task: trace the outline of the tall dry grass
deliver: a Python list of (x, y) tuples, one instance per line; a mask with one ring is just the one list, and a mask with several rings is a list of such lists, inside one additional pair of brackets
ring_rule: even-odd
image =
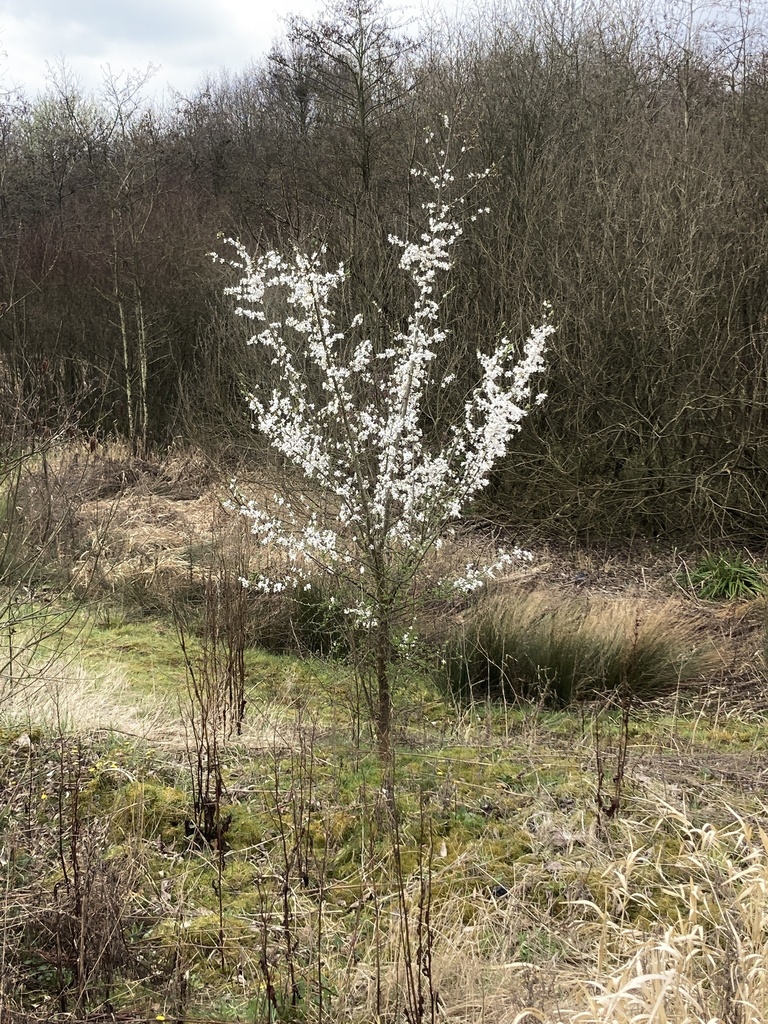
[(481, 600), (454, 632), (446, 647), (444, 680), (450, 692), (462, 700), (480, 697), (549, 701), (557, 706), (625, 689), (639, 700), (653, 700), (697, 679), (717, 665), (714, 649), (699, 627), (673, 602), (652, 603), (623, 597), (575, 596), (541, 588), (533, 591), (498, 593)]
[[(432, 904), (434, 986), (439, 995), (440, 1019), (476, 1024), (681, 1024), (762, 1024), (768, 1017), (768, 837), (761, 827), (735, 815), (726, 825), (695, 827), (683, 813), (657, 806), (660, 817), (625, 823), (623, 840), (631, 849), (614, 860), (607, 850), (594, 849), (583, 859), (581, 883), (564, 862), (522, 867), (508, 893), (496, 899), (481, 885)], [(377, 983), (389, 1012), (401, 1005), (404, 980), (397, 907), (384, 899), (381, 906), (382, 933), (378, 950), (358, 940), (353, 951), (350, 938), (341, 945), (351, 957), (347, 965), (332, 964), (347, 981), (332, 1019), (372, 1020)], [(662, 860), (653, 838), (666, 827), (671, 816), (684, 839), (675, 858)], [(481, 874), (470, 861), (434, 867), (433, 886), (447, 876)], [(551, 887), (559, 869), (565, 898), (555, 897), (552, 905), (533, 896), (532, 886)], [(343, 932), (343, 922), (328, 915), (323, 927), (327, 942)], [(419, 887), (412, 883), (410, 893), (415, 905)]]

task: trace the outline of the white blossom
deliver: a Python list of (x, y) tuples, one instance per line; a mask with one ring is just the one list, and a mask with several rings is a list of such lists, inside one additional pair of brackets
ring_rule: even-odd
[[(274, 498), (275, 515), (239, 495), (233, 481), (233, 499), (262, 544), (284, 551), (289, 569), (283, 581), (251, 580), (249, 586), (278, 593), (278, 584), (303, 581), (309, 569), (319, 566), (335, 571), (352, 564), (361, 587), (385, 575), (392, 588), (405, 586), (428, 552), (437, 546), (449, 526), (488, 483), (491, 471), (506, 452), (532, 405), (544, 402), (545, 393), (532, 393), (532, 381), (543, 369), (547, 341), (554, 330), (546, 304), (542, 324), (532, 327), (517, 361), (512, 340), (503, 337), (490, 351), (478, 353), (479, 376), (444, 447), (438, 448), (422, 434), (423, 408), (430, 388), (450, 385), (452, 373), (440, 379), (436, 369), (447, 335), (440, 322), (440, 282), (452, 267), (452, 252), (463, 232), (456, 216), (464, 197), (451, 202), (446, 197), (454, 177), (444, 158), (436, 173), (414, 172), (430, 182), (436, 198), (424, 205), (427, 227), (421, 235), (408, 241), (390, 234), (389, 243), (400, 250), (399, 268), (412, 282), (416, 296), (408, 321), (378, 350), (364, 332), (363, 316), (356, 315), (344, 330), (337, 325), (334, 299), (345, 279), (345, 266), (327, 269), (325, 248), (309, 253), (250, 255), (240, 241), (229, 239), (236, 252), (230, 263), (242, 276), (227, 292), (235, 301), (235, 313), (254, 322), (257, 328), (249, 343), (265, 350), (274, 370), (274, 387), (247, 396), (255, 427), (283, 457), (299, 469), (310, 485), (334, 498), (336, 512), (332, 520), (320, 521), (315, 512), (299, 522), (282, 499)], [(469, 566), (454, 586), (467, 593), (491, 578), (513, 557), (526, 556), (517, 550), (484, 567)], [(343, 611), (369, 624), (377, 617), (368, 602)]]

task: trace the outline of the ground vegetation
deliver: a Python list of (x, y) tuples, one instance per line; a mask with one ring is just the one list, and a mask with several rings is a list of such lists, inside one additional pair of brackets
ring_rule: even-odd
[[(1, 1011), (10, 1021), (334, 1021), (380, 1018), (584, 1024), (612, 1021), (759, 1021), (765, 1013), (765, 835), (766, 612), (764, 596), (701, 598), (694, 583), (703, 553), (639, 543), (632, 548), (542, 546), (535, 561), (517, 565), (483, 594), (430, 596), (422, 611), (421, 645), (394, 666), (392, 759), (383, 766), (345, 646), (335, 642), (329, 591), (264, 593), (232, 585), (242, 571), (267, 569), (269, 555), (222, 501), (227, 489), (185, 474), (188, 458), (137, 461), (125, 444), (89, 475), (70, 545), (46, 561), (47, 572), (72, 581), (45, 615), (58, 614), (58, 656), (40, 648), (33, 698), (3, 669), (0, 732), (2, 916)], [(479, 647), (501, 686), (455, 684), (457, 659), (474, 671)], [(70, 565), (98, 532), (103, 556), (91, 563), (84, 600)], [(476, 528), (462, 530), (447, 561), (482, 557), (485, 543)], [(73, 453), (60, 451), (33, 472), (55, 474), (78, 493), (83, 483), (61, 472)], [(564, 668), (584, 685), (557, 690)], [(37, 650), (31, 630), (28, 657), (34, 664)], [(29, 608), (48, 605), (31, 594)]]

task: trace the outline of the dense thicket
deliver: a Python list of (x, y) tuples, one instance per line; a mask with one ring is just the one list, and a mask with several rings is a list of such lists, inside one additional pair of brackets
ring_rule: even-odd
[[(462, 171), (492, 168), (477, 198), (493, 212), (468, 226), (447, 310), (451, 334), (444, 360), (458, 371), (457, 401), (475, 355), (501, 328), (522, 335), (549, 299), (558, 325), (545, 387), (550, 396), (494, 483), (492, 502), (498, 518), (594, 535), (691, 531), (768, 541), (768, 43), (746, 6), (591, 7), (546, 0), (517, 9), (490, 5), (457, 23), (399, 25), (372, 0), (337, 0), (322, 19), (291, 19), (280, 46), (250, 67), (215, 76), (161, 110), (144, 99), (146, 83), (134, 75), (107, 79), (99, 96), (85, 96), (61, 67), (43, 98), (6, 95), (0, 113), (0, 383), (6, 405), (31, 404), (41, 429), (74, 407), (81, 427), (96, 436), (116, 432), (129, 437), (137, 450), (190, 434), (220, 443), (247, 443), (242, 393), (261, 373), (221, 295), (226, 276), (207, 256), (221, 232), (238, 235), (252, 248), (323, 243), (351, 268), (343, 302), (369, 316), (370, 330), (386, 336), (409, 306), (387, 233), (419, 230), (419, 182), (408, 169), (426, 157), (425, 129), (447, 144), (446, 114)], [(435, 407), (429, 429), (440, 430), (441, 408)]]

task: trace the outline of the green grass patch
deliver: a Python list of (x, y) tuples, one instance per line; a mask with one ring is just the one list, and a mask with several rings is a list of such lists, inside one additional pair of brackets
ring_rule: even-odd
[(680, 575), (679, 579), (682, 584), (690, 587), (699, 598), (715, 601), (754, 599), (766, 591), (765, 569), (750, 559), (746, 558), (739, 552), (722, 552), (717, 554), (708, 554), (700, 560), (692, 571)]

